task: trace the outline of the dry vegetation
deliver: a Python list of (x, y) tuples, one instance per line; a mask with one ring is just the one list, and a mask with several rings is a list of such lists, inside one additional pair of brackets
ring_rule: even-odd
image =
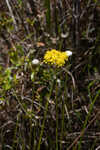
[[(100, 2), (97, 0), (89, 0), (85, 1), (79, 0), (36, 0), (3, 0), (0, 4), (0, 79), (0, 150), (68, 150), (98, 150), (100, 146), (100, 66), (99, 62), (100, 58)], [(43, 63), (43, 56), (48, 49), (55, 49), (63, 51), (70, 50), (73, 52), (73, 56), (69, 58), (69, 61), (62, 68), (58, 68)], [(33, 65), (31, 61), (37, 58), (41, 63), (38, 65)]]

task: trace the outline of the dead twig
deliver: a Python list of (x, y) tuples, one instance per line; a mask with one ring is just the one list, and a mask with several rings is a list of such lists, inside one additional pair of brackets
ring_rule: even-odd
[(91, 124), (95, 121), (98, 115), (100, 115), (100, 111), (99, 113), (98, 111), (94, 118), (90, 121), (86, 128), (83, 129), (80, 134), (73, 142), (67, 149), (68, 150), (70, 150), (76, 143), (76, 147), (77, 145), (78, 140), (82, 137)]
[(15, 30), (18, 31), (17, 24), (14, 16), (13, 13), (12, 9), (10, 5), (9, 0), (6, 0), (7, 6), (9, 10), (11, 16), (15, 27)]
[(75, 80), (71, 72), (66, 69), (62, 69), (66, 72), (67, 72), (67, 74), (71, 76), (73, 84), (74, 90), (76, 86), (75, 85)]

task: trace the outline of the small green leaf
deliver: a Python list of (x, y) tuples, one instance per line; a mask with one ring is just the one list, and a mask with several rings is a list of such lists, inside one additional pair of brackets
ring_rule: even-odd
[(35, 73), (33, 71), (31, 75), (31, 80), (34, 81), (34, 79)]
[(11, 88), (11, 84), (4, 84), (3, 88), (6, 90), (12, 89)]

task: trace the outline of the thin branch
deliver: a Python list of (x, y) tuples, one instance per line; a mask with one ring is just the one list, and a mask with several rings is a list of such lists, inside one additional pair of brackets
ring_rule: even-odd
[(14, 16), (13, 13), (12, 9), (10, 5), (9, 0), (6, 0), (7, 6), (9, 10), (11, 16), (15, 27), (15, 30), (18, 31), (17, 24)]
[(71, 76), (73, 84), (74, 90), (76, 86), (75, 85), (75, 80), (71, 72), (66, 69), (62, 69), (66, 72), (67, 72), (68, 75)]
[(95, 121), (98, 115), (100, 115), (100, 112), (97, 112), (97, 114), (95, 116), (90, 122), (87, 126), (87, 127), (82, 130), (80, 134), (73, 142), (67, 149), (68, 150), (72, 149), (72, 147), (76, 144), (77, 145), (78, 140), (82, 137), (91, 124)]
[(90, 7), (92, 0), (89, 0), (86, 7), (85, 6), (85, 10), (84, 8), (80, 16), (80, 18), (81, 20), (89, 7)]

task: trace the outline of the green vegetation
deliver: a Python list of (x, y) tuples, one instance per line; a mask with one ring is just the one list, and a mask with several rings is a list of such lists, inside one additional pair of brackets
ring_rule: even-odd
[[(100, 144), (100, 88), (100, 64), (99, 66), (100, 54), (100, 3), (96, 0), (79, 1), (79, 0), (70, 2), (67, 0), (61, 1), (56, 0), (52, 1), (48, 0), (36, 0), (38, 1), (30, 0), (25, 1), (19, 0), (12, 1), (5, 0), (0, 3), (0, 71), (0, 149), (5, 150), (73, 150), (91, 150), (98, 149)], [(72, 56), (68, 58), (65, 51), (72, 51)]]

